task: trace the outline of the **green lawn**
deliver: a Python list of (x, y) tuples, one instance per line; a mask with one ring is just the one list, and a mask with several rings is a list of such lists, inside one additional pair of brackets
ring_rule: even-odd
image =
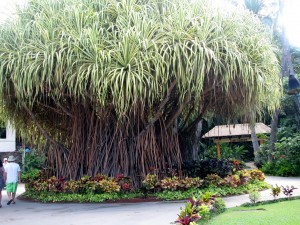
[(267, 205), (263, 205), (252, 207), (240, 207), (232, 208), (228, 210), (224, 213), (218, 216), (211, 220), (208, 224), (213, 225), (300, 225), (300, 200), (292, 200), (290, 201), (286, 201)]

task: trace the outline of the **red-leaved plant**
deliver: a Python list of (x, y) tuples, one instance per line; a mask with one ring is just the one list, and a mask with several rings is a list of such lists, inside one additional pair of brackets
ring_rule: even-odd
[(289, 198), (292, 196), (294, 190), (296, 189), (298, 189), (293, 186), (289, 187), (288, 184), (286, 187), (282, 186), (280, 187), (282, 187), (282, 191), (284, 194), (285, 195)]
[(122, 191), (127, 192), (129, 192), (130, 191), (132, 186), (131, 183), (131, 179), (123, 174), (117, 174), (116, 179), (117, 182), (120, 186)]
[(184, 225), (190, 225), (195, 224), (194, 222), (200, 219), (202, 219), (200, 218), (202, 217), (197, 214), (190, 216), (187, 215), (182, 217), (179, 216), (178, 220), (174, 222), (177, 224)]

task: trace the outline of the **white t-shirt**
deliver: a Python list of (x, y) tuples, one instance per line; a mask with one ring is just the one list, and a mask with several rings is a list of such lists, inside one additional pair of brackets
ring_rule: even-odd
[(11, 163), (6, 164), (4, 168), (7, 175), (6, 183), (14, 183), (18, 182), (18, 173), (20, 172), (20, 168), (19, 164), (13, 162), (9, 162)]

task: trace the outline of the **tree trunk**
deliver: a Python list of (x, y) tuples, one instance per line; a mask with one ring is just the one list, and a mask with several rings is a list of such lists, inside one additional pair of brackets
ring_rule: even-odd
[[(289, 49), (289, 45), (288, 41), (286, 37), (285, 27), (282, 27), (282, 33), (281, 37), (282, 47), (281, 68), (281, 74), (278, 76), (284, 77), (284, 75), (288, 74), (292, 68), (291, 57)], [(272, 115), (271, 128), (270, 143), (268, 159), (269, 162), (272, 162), (272, 154), (275, 150), (275, 144), (277, 140), (278, 124), (278, 119), (280, 110), (276, 109)], [(280, 10), (278, 15), (282, 14), (282, 10), (284, 6), (284, 2), (281, 0), (279, 0)]]
[(253, 143), (254, 155), (254, 159), (255, 163), (258, 159), (257, 156), (258, 158), (258, 154), (259, 146), (258, 139), (256, 135), (255, 126), (255, 124), (251, 125), (253, 124), (250, 124), (251, 135), (252, 145)]
[[(24, 109), (35, 123), (40, 132), (49, 143), (46, 149), (47, 153), (47, 162), (49, 174), (54, 175), (59, 178), (63, 177), (67, 179), (77, 180), (86, 175), (93, 177), (100, 173), (113, 177), (120, 173), (131, 178), (133, 187), (138, 188), (141, 184), (142, 179), (149, 173), (154, 170), (159, 171), (158, 175), (161, 178), (166, 175), (169, 169), (176, 169), (180, 172), (182, 163), (176, 122), (174, 126), (167, 128), (165, 122), (161, 117), (150, 120), (151, 124), (147, 123), (143, 113), (135, 113), (138, 112), (143, 112), (143, 103), (137, 103), (133, 105), (126, 117), (117, 118), (113, 107), (108, 107), (102, 111), (97, 111), (92, 108), (90, 102), (85, 102), (75, 101), (69, 109), (71, 117), (63, 116), (58, 116), (49, 110), (49, 118), (48, 123), (52, 123), (54, 116), (58, 123), (69, 129), (62, 130), (61, 135), (54, 133), (55, 130), (45, 129), (48, 125), (45, 123), (38, 123), (42, 120), (40, 114), (36, 111), (30, 109), (24, 105)], [(56, 112), (57, 106), (53, 103), (52, 109)], [(69, 137), (69, 140), (65, 140), (65, 136)]]
[(200, 144), (201, 136), (202, 126), (203, 120), (201, 119), (199, 123), (198, 122), (195, 134), (195, 140), (193, 144), (193, 148), (192, 157), (193, 160), (198, 160), (199, 144)]
[(272, 162), (273, 159), (272, 154), (275, 150), (275, 144), (277, 140), (278, 123), (279, 112), (278, 108), (273, 114), (272, 118), (271, 127), (270, 144), (270, 150), (268, 156), (268, 161), (271, 162)]
[(295, 101), (297, 106), (298, 112), (299, 114), (300, 112), (300, 93), (299, 93), (295, 95)]

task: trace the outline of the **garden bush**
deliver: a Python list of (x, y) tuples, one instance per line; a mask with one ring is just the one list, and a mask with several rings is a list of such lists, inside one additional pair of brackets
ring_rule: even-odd
[(224, 200), (220, 198), (216, 198), (216, 200), (213, 206), (215, 207), (211, 210), (213, 214), (217, 215), (222, 213), (225, 212), (226, 208), (225, 202)]
[(24, 183), (31, 182), (29, 181), (34, 180), (38, 178), (41, 171), (40, 169), (33, 168), (27, 171), (28, 172), (21, 173), (21, 181)]
[(27, 171), (31, 169), (43, 169), (45, 166), (46, 157), (44, 153), (43, 153), (37, 149), (31, 149), (29, 153), (28, 151), (25, 155), (24, 162), (25, 171)]
[(183, 191), (192, 188), (198, 188), (202, 186), (203, 180), (197, 177), (196, 178), (186, 177), (185, 177), (181, 179), (180, 178), (175, 176), (171, 177), (167, 177), (159, 181), (156, 175), (150, 174), (148, 174), (142, 182), (142, 188), (144, 188), (148, 191), (150, 192), (162, 190), (173, 190), (173, 191), (177, 190), (181, 190)]
[[(222, 153), (222, 157), (228, 159), (244, 160), (247, 158), (246, 155), (248, 151), (243, 145), (241, 146), (236, 145), (234, 146), (229, 145), (231, 144), (225, 143), (221, 143), (220, 146)], [(207, 148), (207, 149), (204, 156), (206, 158), (217, 158), (217, 151), (216, 146), (215, 144), (211, 146)]]
[(25, 183), (31, 180), (37, 179), (37, 178), (39, 174), (45, 167), (46, 156), (42, 153), (36, 149), (32, 149), (30, 152), (26, 153), (24, 160), (24, 171), (22, 171), (21, 176), (21, 181)]
[(125, 174), (117, 174), (116, 181), (121, 188), (122, 191), (124, 192), (128, 192), (132, 190), (132, 182), (130, 178), (131, 177), (125, 176), (123, 175)]
[(251, 203), (256, 203), (261, 197), (260, 192), (259, 192), (256, 190), (252, 191), (250, 191), (249, 194), (249, 198)]
[(224, 178), (221, 182), (221, 186), (222, 185), (230, 187), (234, 187), (232, 188), (239, 186), (241, 183), (239, 175), (228, 175), (228, 176)]
[(265, 180), (265, 176), (263, 172), (262, 171), (257, 169), (254, 169), (250, 171), (250, 173), (251, 179), (256, 180), (263, 181)]
[(293, 191), (296, 189), (299, 189), (297, 188), (296, 188), (292, 185), (290, 188), (287, 184), (287, 186), (283, 187), (285, 186), (281, 186), (283, 194), (288, 198), (289, 198), (293, 195)]
[(205, 178), (205, 182), (206, 186), (213, 185), (220, 185), (222, 180), (222, 179), (219, 175), (215, 174), (208, 174)]
[(179, 183), (178, 185), (180, 190), (186, 190), (192, 188), (196, 188), (194, 189), (201, 187), (203, 183), (203, 179), (202, 181), (199, 177), (194, 178), (186, 177), (182, 179), (181, 178)]
[(259, 160), (257, 164), (263, 172), (270, 175), (281, 176), (300, 176), (300, 133), (295, 133), (288, 137), (282, 137), (275, 145), (275, 152), (272, 153), (272, 162), (268, 162), (269, 144), (267, 143), (261, 146), (259, 152)]
[(178, 188), (179, 182), (180, 182), (178, 177), (174, 176), (175, 177), (169, 177), (162, 179), (160, 183), (162, 188), (162, 189), (169, 190), (177, 190)]
[(238, 175), (240, 179), (240, 184), (243, 185), (247, 184), (252, 178), (250, 174), (250, 171), (248, 170), (241, 170), (237, 172), (236, 175)]
[(281, 189), (276, 183), (276, 186), (271, 186), (271, 194), (274, 198), (275, 199), (278, 197), (281, 191)]
[(119, 192), (121, 188), (118, 184), (114, 179), (111, 179), (107, 180), (103, 180), (99, 181), (99, 186), (102, 193), (110, 193)]
[(242, 161), (235, 160), (219, 159), (221, 160), (215, 159), (204, 159), (206, 160), (192, 161), (187, 161), (182, 164), (182, 168), (184, 173), (188, 175), (186, 176), (193, 177), (199, 177), (203, 179), (204, 178), (208, 175), (211, 174), (216, 174), (220, 176), (221, 177), (225, 177), (245, 168), (245, 166)]

